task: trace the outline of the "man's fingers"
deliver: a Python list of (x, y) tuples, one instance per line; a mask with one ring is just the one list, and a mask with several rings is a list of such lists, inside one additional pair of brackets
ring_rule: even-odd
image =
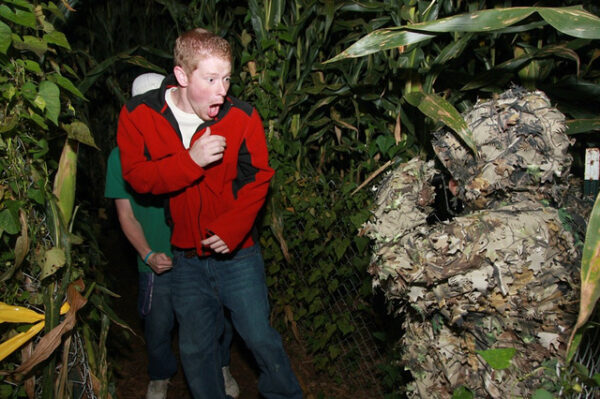
[(219, 236), (215, 235), (212, 236), (202, 241), (202, 245), (210, 247), (210, 249), (217, 253), (219, 253), (224, 254), (229, 253), (229, 249), (227, 245)]
[(172, 268), (172, 259), (164, 253), (153, 253), (149, 259), (149, 263), (151, 268), (158, 274), (160, 274)]
[(208, 135), (206, 132), (203, 136), (202, 135), (198, 141), (200, 141), (202, 145), (208, 146), (211, 145), (220, 145), (225, 146), (226, 144), (226, 139), (224, 136), (216, 135), (211, 135), (209, 131)]
[(209, 246), (218, 240), (219, 240), (219, 237), (215, 235), (213, 235), (206, 239), (201, 242), (203, 244), (201, 245)]
[(213, 235), (208, 238), (202, 241), (201, 244), (209, 247), (214, 251), (222, 253), (224, 249), (225, 250), (228, 250), (227, 244), (218, 236), (217, 235)]

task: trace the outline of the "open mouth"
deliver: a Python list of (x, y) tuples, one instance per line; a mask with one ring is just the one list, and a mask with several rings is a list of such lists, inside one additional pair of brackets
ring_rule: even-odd
[(215, 118), (218, 114), (221, 106), (223, 104), (212, 104), (214, 105), (210, 105), (208, 110), (208, 114), (211, 119)]

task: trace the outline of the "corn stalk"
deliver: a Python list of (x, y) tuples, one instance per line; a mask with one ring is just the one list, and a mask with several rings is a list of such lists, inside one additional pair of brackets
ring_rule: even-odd
[[(1, 129), (0, 149), (3, 155), (0, 167), (0, 233), (3, 237), (0, 254), (3, 260), (1, 299), (4, 303), (3, 322), (8, 312), (13, 323), (29, 323), (34, 319), (38, 322), (25, 333), (18, 333), (17, 327), (4, 325), (1, 333), (0, 355), (4, 360), (0, 385), (2, 392), (15, 397), (22, 384), (31, 395), (35, 390), (35, 384), (41, 384), (41, 397), (57, 398), (57, 389), (65, 396), (67, 391), (55, 384), (56, 367), (68, 368), (68, 364), (62, 364), (56, 349), (63, 343), (62, 336), (76, 329), (76, 312), (88, 301), (80, 293), (85, 286), (83, 280), (77, 280), (85, 275), (84, 268), (73, 260), (77, 252), (74, 246), (83, 242), (82, 238), (74, 233), (75, 186), (77, 171), (77, 152), (80, 143), (95, 147), (94, 141), (86, 125), (77, 119), (73, 103), (85, 99), (70, 79), (77, 76), (67, 62), (71, 48), (65, 35), (54, 26), (52, 21), (61, 20), (61, 10), (53, 3), (22, 1), (4, 2), (0, 8), (0, 87), (5, 95), (0, 99)], [(56, 137), (66, 137), (60, 158), (52, 159), (56, 146)], [(24, 345), (28, 348), (19, 355), (17, 349)], [(54, 173), (54, 185), (48, 183)]]

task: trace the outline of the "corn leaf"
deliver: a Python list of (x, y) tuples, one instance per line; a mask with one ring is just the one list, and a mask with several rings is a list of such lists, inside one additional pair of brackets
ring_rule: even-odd
[(61, 315), (66, 313), (64, 320), (41, 338), (37, 343), (31, 357), (22, 363), (13, 373), (26, 374), (34, 367), (48, 358), (58, 347), (62, 341), (62, 336), (72, 330), (75, 325), (77, 311), (83, 307), (87, 301), (78, 291), (78, 289), (84, 290), (84, 284), (80, 279), (70, 284), (67, 291), (67, 303), (63, 304), (60, 310)]
[(584, 133), (596, 130), (596, 131), (600, 131), (600, 118), (596, 118), (594, 119), (581, 119), (567, 120), (566, 124), (568, 128), (565, 134), (571, 135), (580, 133)]
[(16, 350), (26, 342), (28, 341), (40, 331), (44, 328), (45, 322), (41, 320), (40, 322), (32, 326), (28, 331), (20, 333), (0, 344), (0, 361), (1, 361)]
[(32, 323), (44, 320), (44, 315), (27, 308), (11, 305), (9, 305), (3, 302), (0, 302), (0, 323), (6, 322), (13, 323)]
[(379, 29), (367, 35), (359, 40), (347, 49), (330, 60), (324, 62), (329, 63), (338, 61), (342, 59), (360, 57), (381, 51), (417, 43), (430, 39), (437, 35), (410, 31), (400, 31), (393, 29)]
[[(16, 350), (45, 327), (44, 315), (29, 309), (10, 305), (0, 302), (0, 323), (4, 322), (21, 323), (29, 323), (38, 322), (26, 331), (18, 334), (0, 344), (0, 361), (1, 361)], [(66, 302), (61, 306), (60, 313), (65, 314), (70, 310), (70, 306), (68, 302)]]
[(453, 130), (459, 137), (472, 151), (476, 157), (478, 153), (477, 148), (472, 138), (472, 133), (467, 124), (458, 111), (447, 101), (438, 95), (432, 94), (428, 94), (419, 91), (406, 94), (405, 97), (410, 104), (417, 107), (421, 112), (436, 122), (441, 122)]
[[(338, 61), (347, 58), (360, 57), (380, 51), (418, 43), (432, 38), (438, 33), (461, 32), (487, 32), (505, 29), (523, 20), (536, 12), (548, 23), (561, 32), (574, 37), (590, 39), (600, 39), (600, 18), (577, 7), (548, 8), (542, 7), (516, 7), (512, 8), (483, 10), (470, 13), (457, 15), (432, 21), (376, 30), (363, 37), (341, 53), (330, 59), (326, 63)], [(527, 25), (532, 29), (538, 25)]]
[[(136, 46), (130, 49), (121, 52), (115, 55), (108, 57), (98, 64), (86, 74), (85, 78), (79, 84), (78, 88), (81, 93), (86, 93), (87, 91), (96, 81), (99, 78), (103, 75), (105, 71), (116, 63), (123, 61), (127, 62), (131, 58), (133, 58), (132, 53), (136, 51), (139, 47)], [(141, 61), (137, 60), (132, 62), (135, 64), (140, 64)], [(153, 64), (149, 63), (148, 64), (143, 65), (147, 67)]]
[(600, 296), (600, 195), (596, 200), (588, 223), (581, 264), (581, 292), (579, 313), (578, 318), (570, 339), (568, 352), (572, 352), (571, 345), (577, 332), (587, 321), (591, 315)]
[(577, 66), (575, 72), (579, 73), (580, 60), (576, 52), (564, 46), (559, 46), (553, 45), (547, 46), (541, 49), (530, 51), (500, 64), (480, 75), (462, 87), (461, 90), (470, 90), (488, 86), (497, 86), (503, 75), (512, 76), (513, 72), (525, 67), (529, 63), (536, 59), (540, 59), (550, 57), (558, 57), (573, 60)]
[(489, 32), (508, 27), (517, 23), (528, 17), (536, 11), (536, 7), (516, 7), (513, 8), (482, 10), (471, 13), (457, 15), (429, 22), (420, 23), (406, 26), (406, 28), (422, 31), (443, 33), (444, 32)]
[(575, 37), (587, 39), (596, 39), (600, 38), (600, 19), (596, 16), (578, 8), (539, 8), (538, 11), (545, 21), (546, 21), (556, 29), (561, 32)]

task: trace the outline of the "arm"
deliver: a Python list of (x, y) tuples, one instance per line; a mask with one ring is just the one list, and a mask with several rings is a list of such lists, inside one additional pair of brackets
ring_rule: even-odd
[(203, 245), (208, 245), (214, 250), (222, 249), (221, 253), (225, 253), (236, 248), (250, 233), (255, 222), (257, 215), (264, 203), (268, 190), (270, 180), (274, 173), (273, 169), (269, 166), (266, 140), (262, 123), (258, 113), (254, 110), (245, 132), (242, 146), (238, 155), (238, 176), (233, 183), (234, 197), (234, 203), (228, 212), (222, 214), (205, 227), (215, 234), (203, 241)]
[[(162, 194), (174, 192), (187, 187), (198, 181), (204, 175), (204, 169), (193, 160), (189, 152), (176, 142), (176, 138), (169, 139), (167, 135), (174, 134), (168, 121), (142, 105), (130, 111), (126, 105), (122, 108), (119, 118), (117, 134), (117, 140), (120, 151), (121, 163), (124, 177), (134, 190), (140, 193)], [(148, 152), (152, 155), (154, 159), (149, 159)]]
[[(115, 203), (120, 224), (123, 231), (129, 241), (134, 247), (142, 259), (151, 251), (146, 239), (142, 228), (139, 222), (135, 217), (130, 201), (127, 199), (119, 198), (121, 199), (115, 199)], [(172, 268), (172, 259), (163, 253), (152, 253), (148, 258), (146, 262), (157, 275)]]

